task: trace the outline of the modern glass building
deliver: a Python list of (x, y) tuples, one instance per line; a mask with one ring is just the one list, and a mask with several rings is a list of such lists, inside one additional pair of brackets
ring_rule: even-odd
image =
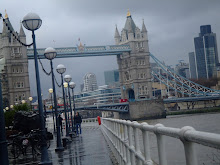
[(195, 53), (194, 52), (190, 52), (189, 55), (189, 67), (190, 73), (189, 71), (190, 75), (191, 80), (192, 79), (196, 79), (197, 78), (196, 71), (196, 66)]
[(219, 62), (218, 55), (217, 47), (216, 34), (211, 31), (211, 25), (202, 25), (204, 26), (200, 26), (200, 30), (199, 37), (195, 37), (194, 40), (195, 51), (196, 71), (197, 78), (209, 78), (216, 77), (217, 75), (217, 66)]
[(104, 74), (105, 80), (105, 84), (111, 86), (119, 86), (119, 71), (117, 70), (112, 70), (110, 71), (105, 71)]

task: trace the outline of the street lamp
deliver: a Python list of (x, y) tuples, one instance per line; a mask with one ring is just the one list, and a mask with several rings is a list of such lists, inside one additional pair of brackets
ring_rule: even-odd
[(74, 115), (76, 114), (75, 110), (75, 106), (74, 93), (74, 89), (76, 85), (74, 82), (70, 82), (69, 85), (69, 86), (72, 90), (73, 103)]
[(67, 113), (68, 123), (69, 133), (70, 131), (70, 127), (69, 118), (70, 120), (69, 116), (69, 112), (68, 108), (69, 106), (67, 96), (68, 98), (67, 94), (67, 90), (66, 90), (68, 86), (68, 83), (66, 82), (64, 82), (63, 85), (65, 89), (65, 97), (66, 101)]
[(41, 92), (40, 78), (39, 74), (38, 61), (36, 48), (35, 35), (34, 31), (40, 28), (42, 21), (38, 15), (34, 13), (28, 13), (23, 19), (22, 23), (24, 27), (28, 30), (32, 31), (33, 44), (34, 54), (35, 69), (36, 79), (37, 88), (38, 102), (40, 119), (41, 127), (40, 125), (41, 131), (42, 140), (41, 149), (41, 160), (40, 164), (48, 165), (52, 165), (52, 163), (49, 158), (48, 153), (46, 139), (46, 134), (45, 123), (43, 113), (43, 108)]
[(53, 111), (54, 108), (52, 99), (53, 89), (51, 88), (47, 91), (49, 91), (51, 98), (51, 110), (52, 108), (53, 121), (54, 133), (56, 132), (55, 124), (54, 119), (54, 109)]
[(29, 96), (31, 97), (29, 97), (30, 105), (31, 111), (32, 109), (32, 105), (33, 97)]
[(7, 142), (6, 138), (5, 123), (4, 113), (3, 106), (2, 92), (1, 81), (1, 73), (0, 76), (0, 156), (1, 164), (4, 165), (8, 165), (9, 163), (8, 157)]
[(65, 96), (64, 88), (63, 83), (63, 73), (65, 73), (66, 69), (64, 65), (60, 64), (57, 66), (56, 72), (57, 71), (60, 75), (61, 73), (61, 82), (63, 95), (64, 105), (65, 120), (66, 128), (66, 136), (69, 136), (69, 131), (67, 117), (66, 107)]
[[(57, 149), (56, 147), (55, 151), (62, 151), (64, 150), (64, 146), (63, 148), (61, 141), (60, 128), (60, 124), (58, 123), (60, 123), (58, 119), (57, 104), (56, 94), (55, 85), (54, 78), (53, 65), (52, 61), (56, 56), (57, 54), (55, 49), (51, 47), (50, 47), (46, 49), (44, 55), (48, 60), (50, 60), (51, 69), (52, 77), (52, 85), (53, 89), (49, 91), (51, 91), (51, 101), (52, 99), (52, 94), (53, 92), (54, 103), (55, 115), (56, 119), (56, 123), (57, 137)], [(54, 119), (53, 120), (54, 122)]]
[(64, 79), (66, 82), (68, 87), (68, 91), (69, 101), (70, 106), (71, 118), (72, 132), (74, 132), (74, 128), (73, 119), (72, 109), (71, 104), (70, 89), (70, 88), (69, 84), (72, 79), (70, 75), (66, 75), (65, 74)]

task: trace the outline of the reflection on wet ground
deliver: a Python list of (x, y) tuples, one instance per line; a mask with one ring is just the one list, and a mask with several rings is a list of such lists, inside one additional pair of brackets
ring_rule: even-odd
[[(96, 124), (90, 125), (86, 125), (82, 126), (82, 134), (72, 139), (72, 142), (69, 142), (65, 148), (66, 149), (62, 152), (55, 152), (56, 144), (56, 140), (55, 142), (56, 137), (54, 135), (54, 139), (51, 141), (51, 145), (48, 150), (51, 161), (52, 159), (53, 165), (112, 165), (112, 163), (109, 154), (109, 150), (106, 142), (97, 123)], [(16, 161), (10, 161), (10, 164), (22, 165), (25, 164), (27, 165), (38, 164), (40, 160), (40, 156), (36, 158), (29, 157), (17, 159)]]

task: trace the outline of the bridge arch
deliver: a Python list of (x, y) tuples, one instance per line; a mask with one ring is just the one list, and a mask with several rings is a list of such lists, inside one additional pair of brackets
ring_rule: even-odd
[(129, 88), (127, 91), (127, 95), (130, 102), (135, 100), (135, 94), (133, 89)]

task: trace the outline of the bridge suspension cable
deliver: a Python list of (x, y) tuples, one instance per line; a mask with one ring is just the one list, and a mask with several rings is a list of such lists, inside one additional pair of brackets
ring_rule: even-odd
[[(160, 61), (152, 54), (150, 52), (150, 55), (152, 58), (156, 63), (169, 77), (167, 75), (166, 79), (162, 74), (158, 72), (153, 69), (152, 70), (151, 74), (158, 80), (165, 84), (167, 86), (171, 87), (171, 88), (176, 90), (181, 93), (194, 96), (209, 95), (210, 93), (213, 94), (220, 94), (220, 91), (218, 90), (211, 89), (207, 87), (203, 86), (191, 81), (184, 77), (178, 74), (169, 67), (164, 64)], [(171, 79), (169, 78), (170, 76), (171, 78)], [(175, 86), (173, 85), (176, 84)]]

